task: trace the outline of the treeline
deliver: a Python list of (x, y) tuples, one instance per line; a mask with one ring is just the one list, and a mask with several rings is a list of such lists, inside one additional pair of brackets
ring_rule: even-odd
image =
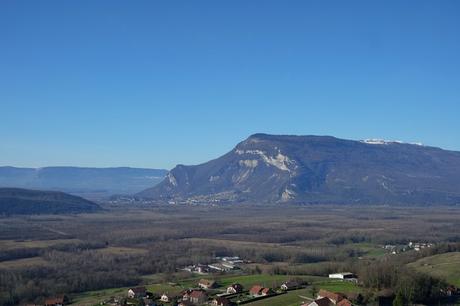
[(32, 248), (28, 247), (3, 250), (0, 250), (0, 262), (5, 261), (41, 256), (46, 253), (53, 250), (57, 250), (67, 252), (75, 252), (87, 250), (103, 248), (106, 247), (106, 243), (102, 242), (74, 242), (70, 243), (58, 243), (54, 245), (43, 248), (34, 247)]
[(448, 286), (445, 282), (425, 274), (420, 273), (401, 264), (391, 261), (381, 261), (361, 266), (355, 269), (360, 276), (360, 281), (366, 288), (381, 289), (391, 289), (391, 292), (396, 296), (395, 303), (398, 305), (410, 305), (419, 303), (430, 304), (436, 303), (443, 298), (442, 290)]

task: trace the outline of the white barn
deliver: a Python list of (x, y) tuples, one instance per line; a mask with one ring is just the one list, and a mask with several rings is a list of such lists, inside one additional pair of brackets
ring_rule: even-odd
[(356, 275), (350, 272), (341, 272), (339, 273), (329, 274), (329, 278), (334, 279), (344, 279), (342, 280), (351, 279), (356, 279), (357, 277)]

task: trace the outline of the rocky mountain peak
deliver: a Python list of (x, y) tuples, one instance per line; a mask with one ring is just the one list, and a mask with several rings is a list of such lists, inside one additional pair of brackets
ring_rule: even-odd
[(432, 203), (453, 204), (460, 203), (460, 152), (447, 151), (436, 148), (393, 142), (368, 142), (339, 139), (329, 136), (301, 136), (254, 134), (238, 144), (235, 148), (223, 156), (200, 165), (192, 166), (176, 166), (162, 183), (139, 194), (142, 197), (186, 203), (231, 203), (235, 202), (276, 203), (290, 202), (303, 203), (357, 203), (388, 204), (428, 204)]

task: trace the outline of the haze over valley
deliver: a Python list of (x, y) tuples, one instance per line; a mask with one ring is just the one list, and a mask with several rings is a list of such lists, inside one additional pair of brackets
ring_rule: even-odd
[(55, 167), (31, 168), (21, 168), (8, 166), (0, 167), (0, 187), (11, 187), (44, 190), (50, 190), (61, 191), (94, 199), (107, 198), (113, 195), (126, 194), (132, 194), (143, 190), (156, 184), (162, 180), (166, 174), (168, 170), (154, 169), (144, 169), (123, 167), (113, 168)]

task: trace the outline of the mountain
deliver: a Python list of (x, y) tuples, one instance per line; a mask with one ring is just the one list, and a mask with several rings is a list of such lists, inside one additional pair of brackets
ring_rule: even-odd
[(96, 168), (62, 167), (26, 168), (4, 167), (0, 167), (0, 187), (12, 187), (61, 191), (82, 196), (89, 198), (97, 198), (110, 196), (116, 194), (131, 194), (136, 193), (154, 185), (161, 181), (165, 176), (168, 170), (133, 168), (124, 167), (114, 168)]
[(74, 213), (93, 212), (101, 210), (100, 206), (92, 202), (85, 199), (60, 192), (31, 190), (15, 188), (0, 188), (0, 214), (51, 214)]
[(161, 183), (138, 194), (139, 197), (154, 199), (160, 201), (198, 203), (218, 202), (223, 203), (241, 202), (262, 203), (319, 203), (410, 204), (426, 205), (431, 204), (460, 204), (460, 152), (449, 151), (417, 144), (409, 144), (393, 141), (373, 140), (361, 141), (347, 140), (326, 136), (292, 136), (255, 134), (239, 144), (232, 150), (223, 156), (200, 165), (192, 166), (179, 165), (172, 169)]

